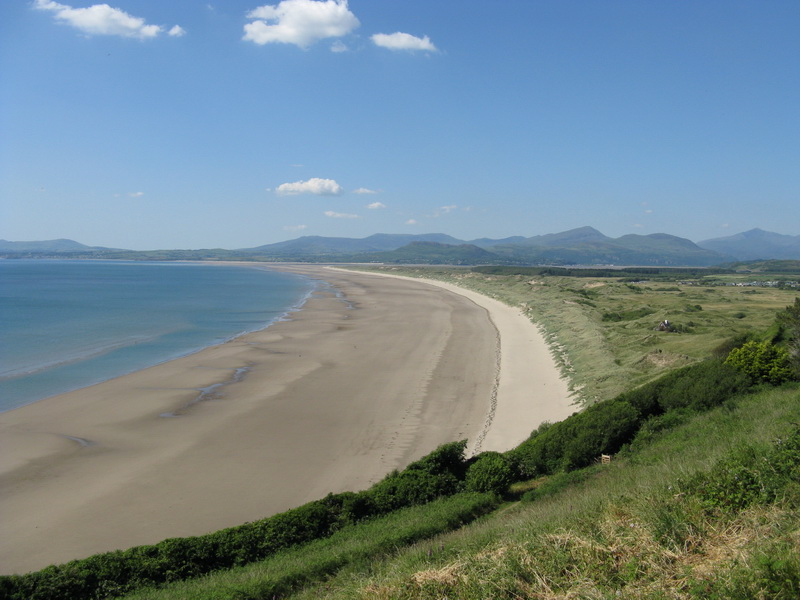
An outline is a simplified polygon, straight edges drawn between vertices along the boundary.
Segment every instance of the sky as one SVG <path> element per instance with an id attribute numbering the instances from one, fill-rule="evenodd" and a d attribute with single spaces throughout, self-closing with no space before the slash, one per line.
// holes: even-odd
<path id="1" fill-rule="evenodd" d="M 446 233 L 463 240 L 541 235 L 589 225 L 608 235 L 667 233 L 697 241 L 731 235 L 757 227 L 783 234 L 800 235 L 800 4 L 795 0 L 657 0 L 285 0 L 259 5 L 260 0 L 108 0 L 108 4 L 82 0 L 3 0 L 0 4 L 0 238 L 17 242 L 69 238 L 88 245 L 133 249 L 247 248 L 308 235 L 361 238 L 376 233 Z"/>

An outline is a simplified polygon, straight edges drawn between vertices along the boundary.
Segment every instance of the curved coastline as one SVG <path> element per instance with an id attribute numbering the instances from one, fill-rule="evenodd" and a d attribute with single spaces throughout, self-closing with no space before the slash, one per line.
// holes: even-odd
<path id="1" fill-rule="evenodd" d="M 395 274 L 357 271 L 383 277 L 390 277 L 413 282 L 421 282 L 462 296 L 485 310 L 488 318 L 497 331 L 498 372 L 496 385 L 481 437 L 468 447 L 475 453 L 486 450 L 505 451 L 517 446 L 543 421 L 555 422 L 564 419 L 576 410 L 567 382 L 561 375 L 542 332 L 521 310 L 484 295 L 450 283 L 434 279 L 410 277 Z"/>
<path id="2" fill-rule="evenodd" d="M 158 541 L 167 537 L 198 534 L 257 519 L 337 491 L 361 489 L 447 441 L 481 439 L 480 449 L 509 449 L 525 438 L 541 419 L 556 420 L 572 412 L 566 385 L 557 401 L 528 386 L 537 381 L 550 393 L 550 377 L 561 378 L 543 339 L 535 340 L 536 327 L 517 311 L 528 327 L 513 318 L 514 309 L 460 288 L 441 293 L 446 284 L 310 266 L 276 266 L 332 284 L 320 287 L 301 309 L 269 327 L 197 353 L 77 391 L 47 399 L 0 415 L 4 451 L 0 456 L 0 564 L 4 573 L 21 572 L 107 550 Z M 202 402 L 191 403 L 203 389 L 216 391 Z M 563 414 L 555 416 L 543 409 L 552 402 Z M 540 365 L 529 350 L 537 348 L 545 360 Z M 92 440 L 92 446 L 77 445 L 75 439 Z M 493 389 L 498 399 L 492 413 Z"/>

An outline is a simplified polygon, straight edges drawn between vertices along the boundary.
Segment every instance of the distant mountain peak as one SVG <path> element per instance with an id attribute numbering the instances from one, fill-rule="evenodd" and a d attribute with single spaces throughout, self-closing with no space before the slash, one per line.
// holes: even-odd
<path id="1" fill-rule="evenodd" d="M 712 250 L 731 257 L 737 260 L 779 259 L 787 260 L 800 259 L 800 235 L 794 236 L 765 231 L 759 228 L 755 228 L 750 230 L 729 236 L 707 240 L 697 243 L 700 247 Z"/>

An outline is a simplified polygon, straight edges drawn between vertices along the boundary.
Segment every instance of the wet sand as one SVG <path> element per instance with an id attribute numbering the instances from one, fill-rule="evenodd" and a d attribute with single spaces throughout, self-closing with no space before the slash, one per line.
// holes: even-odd
<path id="1" fill-rule="evenodd" d="M 486 297 L 444 285 L 312 266 L 277 267 L 326 281 L 301 310 L 269 328 L 183 358 L 0 414 L 0 573 L 24 572 L 99 552 L 159 541 L 168 537 L 196 535 L 268 516 L 333 492 L 362 489 L 446 442 L 468 438 L 470 450 L 505 450 L 518 444 L 543 420 L 559 420 L 574 411 L 568 391 L 536 327 L 517 310 Z"/>

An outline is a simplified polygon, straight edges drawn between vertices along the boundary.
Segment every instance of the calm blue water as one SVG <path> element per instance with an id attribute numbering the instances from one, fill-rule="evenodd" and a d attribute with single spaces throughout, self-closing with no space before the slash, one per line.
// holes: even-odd
<path id="1" fill-rule="evenodd" d="M 105 261 L 0 260 L 0 412 L 56 394 L 77 389 L 218 344 L 241 334 L 266 327 L 303 303 L 316 284 L 306 278 L 257 268 L 179 263 L 152 263 Z"/>

